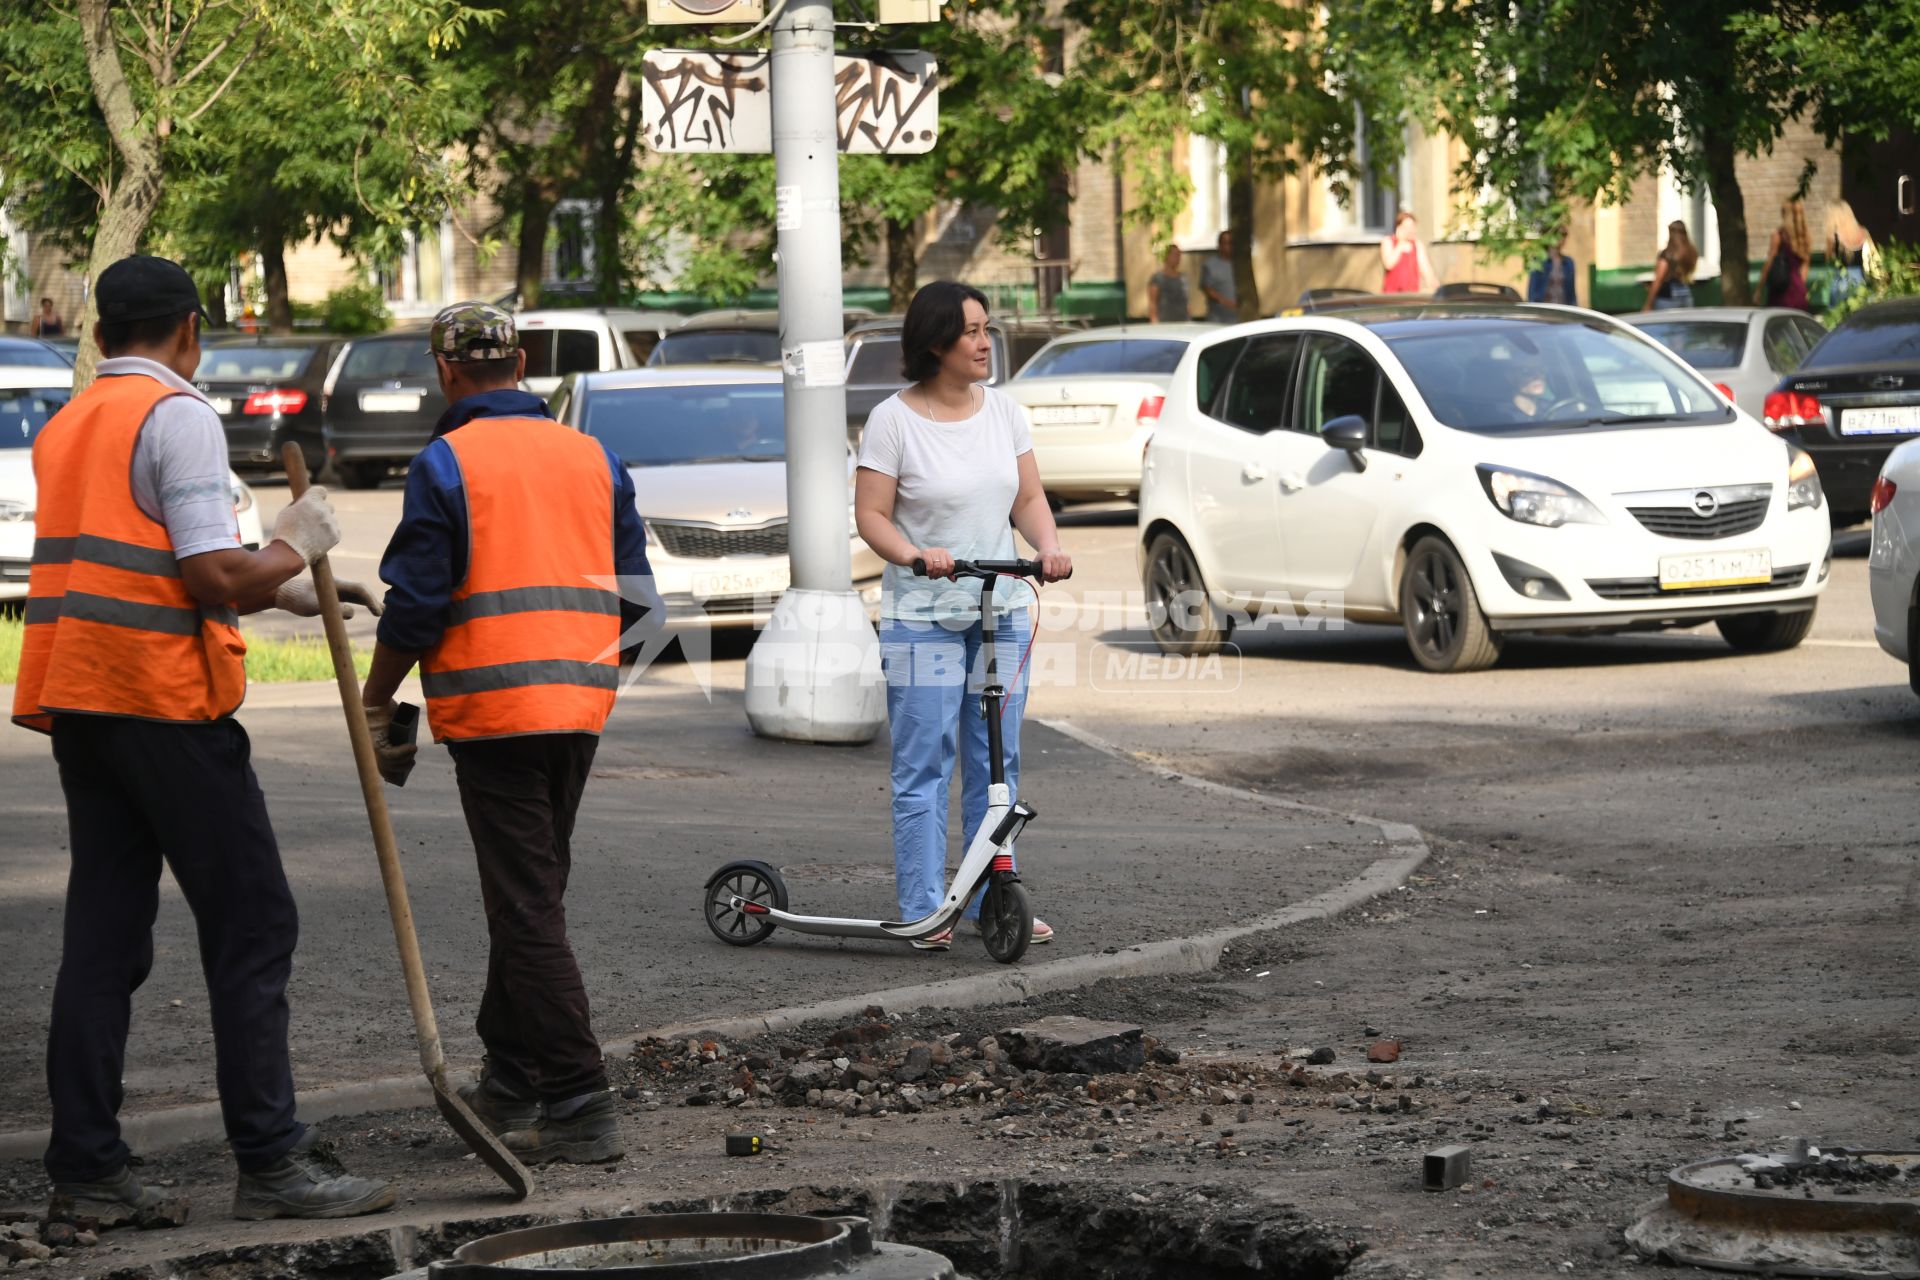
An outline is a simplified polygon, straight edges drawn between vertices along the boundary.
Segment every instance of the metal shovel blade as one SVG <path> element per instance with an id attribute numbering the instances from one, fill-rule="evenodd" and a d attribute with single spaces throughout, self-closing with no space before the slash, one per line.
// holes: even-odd
<path id="1" fill-rule="evenodd" d="M 516 1198 L 524 1199 L 533 1191 L 534 1181 L 531 1173 L 501 1142 L 464 1100 L 459 1097 L 447 1079 L 444 1066 L 429 1076 L 438 1110 L 467 1146 L 505 1182 Z"/>

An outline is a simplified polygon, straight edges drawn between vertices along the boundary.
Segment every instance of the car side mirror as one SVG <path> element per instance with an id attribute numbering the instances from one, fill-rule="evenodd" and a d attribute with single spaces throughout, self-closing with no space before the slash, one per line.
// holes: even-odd
<path id="1" fill-rule="evenodd" d="M 1323 439 L 1329 447 L 1346 451 L 1356 471 L 1364 471 L 1368 463 L 1363 452 L 1370 427 L 1362 416 L 1349 414 L 1337 417 L 1324 424 L 1321 433 Z"/>

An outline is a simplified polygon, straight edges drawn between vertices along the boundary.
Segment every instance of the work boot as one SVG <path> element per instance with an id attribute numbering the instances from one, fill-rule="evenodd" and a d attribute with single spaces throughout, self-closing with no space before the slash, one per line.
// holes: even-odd
<path id="1" fill-rule="evenodd" d="M 544 1105 L 536 1124 L 500 1134 L 502 1145 L 527 1165 L 558 1161 L 577 1163 L 605 1163 L 624 1157 L 624 1140 L 619 1130 L 617 1107 L 609 1091 L 603 1089 L 561 1102 Z"/>
<path id="2" fill-rule="evenodd" d="M 521 1094 L 509 1086 L 483 1061 L 479 1080 L 456 1090 L 457 1095 L 494 1134 L 501 1135 L 516 1130 L 528 1129 L 539 1123 L 542 1113 L 538 1100 Z"/>
<path id="3" fill-rule="evenodd" d="M 310 1128 L 280 1160 L 260 1170 L 240 1172 L 233 1207 L 234 1217 L 247 1221 L 280 1217 L 326 1219 L 356 1216 L 388 1209 L 395 1203 L 395 1191 L 383 1181 L 348 1175 L 329 1147 Z"/>
<path id="4" fill-rule="evenodd" d="M 160 1189 L 141 1183 L 130 1165 L 123 1165 L 117 1173 L 106 1178 L 87 1182 L 55 1181 L 47 1215 L 51 1221 L 90 1221 L 104 1227 L 118 1226 L 134 1220 L 143 1212 L 155 1209 L 165 1199 Z"/>

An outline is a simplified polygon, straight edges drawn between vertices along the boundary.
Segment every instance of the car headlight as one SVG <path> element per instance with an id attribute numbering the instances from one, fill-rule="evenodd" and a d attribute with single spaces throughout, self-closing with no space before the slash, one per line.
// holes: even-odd
<path id="1" fill-rule="evenodd" d="M 243 483 L 236 483 L 232 488 L 231 493 L 233 505 L 236 514 L 244 513 L 252 508 L 254 504 L 254 496 L 250 488 Z"/>
<path id="2" fill-rule="evenodd" d="M 1517 521 L 1551 528 L 1570 523 L 1605 524 L 1608 520 L 1597 507 L 1573 489 L 1547 477 L 1482 463 L 1476 470 L 1491 502 L 1504 514 Z"/>
<path id="3" fill-rule="evenodd" d="M 19 523 L 32 522 L 35 517 L 35 509 L 32 503 L 16 500 L 0 499 L 0 523 Z"/>
<path id="4" fill-rule="evenodd" d="M 1813 459 L 1808 452 L 1788 442 L 1789 463 L 1788 474 L 1787 507 L 1789 512 L 1804 508 L 1819 508 L 1824 502 L 1824 491 Z"/>

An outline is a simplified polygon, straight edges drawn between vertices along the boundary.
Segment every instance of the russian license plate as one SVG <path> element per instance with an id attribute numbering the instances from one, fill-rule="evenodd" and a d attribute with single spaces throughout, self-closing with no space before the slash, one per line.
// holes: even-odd
<path id="1" fill-rule="evenodd" d="M 231 397 L 217 396 L 207 397 L 209 403 L 216 413 L 222 416 L 227 416 L 233 413 L 234 403 Z"/>
<path id="2" fill-rule="evenodd" d="M 1840 433 L 1847 436 L 1920 433 L 1920 406 L 1893 406 L 1877 408 L 1844 408 L 1839 410 Z"/>
<path id="3" fill-rule="evenodd" d="M 776 568 L 771 567 L 758 570 L 699 574 L 693 575 L 691 593 L 696 599 L 703 600 L 730 597 L 774 595 L 784 591 L 790 583 L 790 567 L 783 563 Z"/>
<path id="4" fill-rule="evenodd" d="M 1038 406 L 1033 411 L 1033 420 L 1036 425 L 1096 424 L 1105 423 L 1108 412 L 1105 407 L 1096 405 L 1067 405 L 1063 406 Z"/>
<path id="5" fill-rule="evenodd" d="M 370 413 L 385 412 L 416 412 L 420 407 L 423 398 L 419 392 L 362 392 L 359 398 L 361 411 Z"/>
<path id="6" fill-rule="evenodd" d="M 1710 588 L 1770 582 L 1772 578 L 1771 555 L 1767 549 L 1664 556 L 1659 561 L 1660 586 L 1664 590 Z"/>

